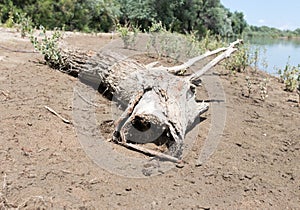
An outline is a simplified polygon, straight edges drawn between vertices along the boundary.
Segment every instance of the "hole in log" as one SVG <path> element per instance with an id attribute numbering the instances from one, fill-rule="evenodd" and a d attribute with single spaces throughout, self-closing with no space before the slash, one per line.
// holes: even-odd
<path id="1" fill-rule="evenodd" d="M 152 141 L 147 142 L 143 143 L 142 142 L 138 142 L 135 140 L 128 140 L 128 143 L 139 144 L 143 144 L 148 145 L 153 144 L 157 146 L 161 146 L 165 145 L 167 149 L 168 148 L 172 145 L 173 145 L 174 141 L 173 137 L 170 135 L 169 130 L 170 129 L 165 129 L 167 130 L 164 130 L 162 134 L 157 138 Z M 155 148 L 151 148 L 154 149 L 155 151 Z"/>
<path id="2" fill-rule="evenodd" d="M 149 121 L 138 116 L 136 116 L 132 122 L 131 122 L 133 127 L 137 129 L 139 131 L 144 132 L 150 129 L 151 127 L 151 123 Z"/>
<path id="3" fill-rule="evenodd" d="M 168 129 L 164 130 L 164 131 L 160 137 L 153 142 L 155 145 L 160 146 L 166 144 L 166 145 L 168 148 L 170 143 L 171 144 L 170 142 L 173 142 L 174 140 L 170 134 L 169 131 L 169 129 Z"/>
<path id="4" fill-rule="evenodd" d="M 165 148 L 165 149 L 169 148 L 169 146 L 173 144 L 174 140 L 167 125 L 161 124 L 162 123 L 157 123 L 157 121 L 152 118 L 148 119 L 139 116 L 135 116 L 127 126 L 125 126 L 125 131 L 126 139 L 129 143 L 140 144 L 145 144 L 145 146 L 155 150 L 159 148 L 152 147 L 155 146 L 153 145 L 160 147 L 160 149 Z"/>

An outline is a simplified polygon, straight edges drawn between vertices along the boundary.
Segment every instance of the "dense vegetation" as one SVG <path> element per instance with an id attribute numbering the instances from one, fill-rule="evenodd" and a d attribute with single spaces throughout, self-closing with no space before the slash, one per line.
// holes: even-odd
<path id="1" fill-rule="evenodd" d="M 0 21 L 3 23 L 9 23 L 16 22 L 19 14 L 25 13 L 32 18 L 33 23 L 37 26 L 42 25 L 49 29 L 53 29 L 56 27 L 62 28 L 63 27 L 67 30 L 92 31 L 103 31 L 107 32 L 115 29 L 117 24 L 131 24 L 140 27 L 141 30 L 148 30 L 153 22 L 161 22 L 168 30 L 184 33 L 193 31 L 197 31 L 199 35 L 203 35 L 210 31 L 214 34 L 225 36 L 236 34 L 241 34 L 247 26 L 243 13 L 237 12 L 231 12 L 220 3 L 220 0 L 145 0 L 141 1 L 133 0 L 21 0 L 4 0 L 0 5 Z"/>
<path id="2" fill-rule="evenodd" d="M 19 21 L 25 14 L 32 19 L 35 26 L 42 25 L 48 29 L 53 29 L 56 27 L 71 31 L 75 30 L 89 32 L 93 31 L 98 32 L 108 32 L 114 30 L 118 24 L 124 25 L 129 24 L 137 26 L 143 31 L 147 31 L 152 24 L 156 22 L 161 22 L 169 30 L 184 33 L 193 32 L 197 31 L 199 36 L 204 36 L 208 32 L 222 36 L 238 36 L 242 34 L 250 36 L 287 37 L 291 37 L 300 36 L 300 28 L 293 31 L 288 30 L 284 31 L 278 29 L 265 26 L 260 27 L 254 26 L 249 26 L 245 20 L 243 12 L 232 12 L 221 4 L 219 0 L 145 0 L 141 1 L 133 0 L 3 0 L 0 4 L 0 23 L 6 24 L 8 27 Z"/>
<path id="3" fill-rule="evenodd" d="M 250 36 L 265 36 L 274 38 L 283 37 L 291 38 L 294 37 L 300 37 L 300 28 L 297 29 L 293 31 L 289 30 L 281 30 L 276 28 L 265 26 L 257 27 L 259 26 L 248 26 L 245 30 L 245 35 Z"/>

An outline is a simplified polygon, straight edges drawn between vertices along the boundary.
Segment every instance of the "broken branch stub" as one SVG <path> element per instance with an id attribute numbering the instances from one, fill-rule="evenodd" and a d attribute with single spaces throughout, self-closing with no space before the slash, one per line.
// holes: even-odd
<path id="1" fill-rule="evenodd" d="M 100 90 L 104 94 L 116 100 L 126 108 L 123 114 L 115 123 L 114 141 L 116 141 L 122 145 L 133 145 L 128 143 L 140 144 L 151 143 L 166 143 L 169 149 L 170 154 L 178 159 L 181 158 L 185 136 L 188 130 L 193 126 L 201 114 L 207 111 L 209 106 L 208 103 L 197 103 L 195 99 L 195 85 L 199 85 L 200 77 L 219 62 L 228 57 L 236 50 L 235 45 L 241 43 L 241 40 L 237 40 L 228 47 L 209 52 L 191 59 L 182 65 L 171 67 L 154 67 L 156 63 L 153 63 L 146 66 L 124 56 L 111 52 L 105 52 L 97 53 L 89 57 L 85 57 L 79 61 L 73 61 L 79 57 L 71 56 L 66 61 L 78 66 L 78 76 L 81 81 Z M 174 75 L 184 68 L 190 67 L 196 62 L 207 57 L 221 53 L 200 70 L 189 76 L 181 77 Z M 156 151 L 147 150 L 148 153 L 158 156 Z"/>

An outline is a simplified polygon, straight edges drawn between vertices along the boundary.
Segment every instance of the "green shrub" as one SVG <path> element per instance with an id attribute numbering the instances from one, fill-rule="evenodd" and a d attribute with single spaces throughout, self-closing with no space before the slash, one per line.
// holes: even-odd
<path id="1" fill-rule="evenodd" d="M 250 50 L 249 48 L 249 65 L 253 66 L 255 71 L 256 71 L 260 68 L 262 68 L 261 70 L 269 68 L 268 67 L 268 63 L 266 57 L 266 52 L 267 52 L 266 48 L 258 46 L 254 47 L 253 46 Z"/>
<path id="2" fill-rule="evenodd" d="M 244 71 L 246 67 L 250 65 L 249 58 L 249 54 L 250 50 L 249 45 L 246 44 L 244 45 L 239 46 L 238 50 L 225 62 L 225 67 L 228 71 L 229 70 L 234 73 L 237 72 L 242 72 Z"/>
<path id="3" fill-rule="evenodd" d="M 40 41 L 37 36 L 31 35 L 30 40 L 32 41 L 31 42 L 34 46 L 34 48 L 43 54 L 45 60 L 49 66 L 54 68 L 59 69 L 63 66 L 63 63 L 61 54 L 61 50 L 59 47 L 58 43 L 61 38 L 61 32 L 56 29 L 54 30 L 52 35 L 48 36 L 46 33 L 46 29 L 42 26 L 40 28 L 42 31 L 43 38 Z"/>
<path id="4" fill-rule="evenodd" d="M 263 101 L 268 97 L 268 90 L 267 86 L 268 84 L 268 80 L 269 79 L 265 78 L 260 82 L 259 86 L 260 90 L 260 96 Z"/>
<path id="5" fill-rule="evenodd" d="M 226 46 L 226 44 L 221 38 L 219 35 L 214 35 L 208 30 L 205 35 L 205 36 L 200 39 L 199 40 L 198 45 L 200 49 L 201 52 L 203 53 L 209 50 L 210 51 L 214 50 L 218 48 Z"/>
<path id="6" fill-rule="evenodd" d="M 10 11 L 9 13 L 9 17 L 6 21 L 5 23 L 5 27 L 10 28 L 12 28 L 13 27 L 15 23 L 14 19 L 14 15 L 13 11 Z"/>
<path id="7" fill-rule="evenodd" d="M 247 92 L 247 93 L 249 95 L 245 96 L 249 98 L 253 91 L 253 85 L 251 80 L 250 77 L 247 76 L 245 79 L 246 80 Z"/>
<path id="8" fill-rule="evenodd" d="M 157 54 L 158 58 L 160 58 L 162 54 L 161 51 L 160 41 L 159 40 L 162 34 L 163 34 L 168 31 L 163 27 L 162 22 L 153 22 L 151 26 L 148 28 L 150 39 L 149 39 L 146 47 L 149 54 L 152 48 L 154 49 L 156 54 Z"/>
<path id="9" fill-rule="evenodd" d="M 297 88 L 299 87 L 300 73 L 300 63 L 298 66 L 294 66 L 290 64 L 290 58 L 289 56 L 288 61 L 284 69 L 278 69 L 278 73 L 281 80 L 285 85 L 285 89 L 290 92 L 292 92 Z"/>
<path id="10" fill-rule="evenodd" d="M 131 48 L 133 49 L 136 43 L 136 39 L 139 32 L 139 31 L 138 27 L 133 26 L 128 24 L 128 25 L 123 26 L 119 25 L 117 27 L 118 32 L 119 32 L 124 45 L 124 48 L 129 49 L 127 48 Z"/>
<path id="11" fill-rule="evenodd" d="M 26 37 L 27 34 L 32 34 L 33 30 L 33 25 L 34 25 L 31 18 L 26 16 L 28 15 L 25 13 L 17 13 L 17 21 L 18 27 L 21 33 L 21 37 L 23 38 Z"/>

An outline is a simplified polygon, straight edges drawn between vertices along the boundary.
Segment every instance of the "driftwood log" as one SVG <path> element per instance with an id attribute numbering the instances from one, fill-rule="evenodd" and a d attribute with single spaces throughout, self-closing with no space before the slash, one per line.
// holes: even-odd
<path id="1" fill-rule="evenodd" d="M 156 66 L 157 62 L 146 65 L 143 65 L 134 60 L 113 52 L 77 52 L 65 50 L 62 52 L 64 64 L 60 69 L 65 72 L 79 77 L 80 81 L 99 89 L 108 97 L 116 99 L 124 107 L 125 111 L 115 123 L 114 141 L 127 147 L 165 159 L 177 162 L 181 159 L 185 135 L 202 113 L 208 110 L 209 105 L 206 103 L 197 103 L 195 99 L 195 87 L 200 85 L 202 75 L 218 63 L 232 54 L 236 50 L 235 46 L 243 41 L 238 39 L 227 47 L 208 52 L 204 54 L 191 59 L 181 65 L 172 67 Z M 185 76 L 178 76 L 177 73 L 191 66 L 196 62 L 208 57 L 208 56 L 219 54 L 200 70 L 191 75 Z M 142 148 L 137 144 L 151 143 L 166 143 L 169 149 L 169 154 L 164 154 Z"/>

